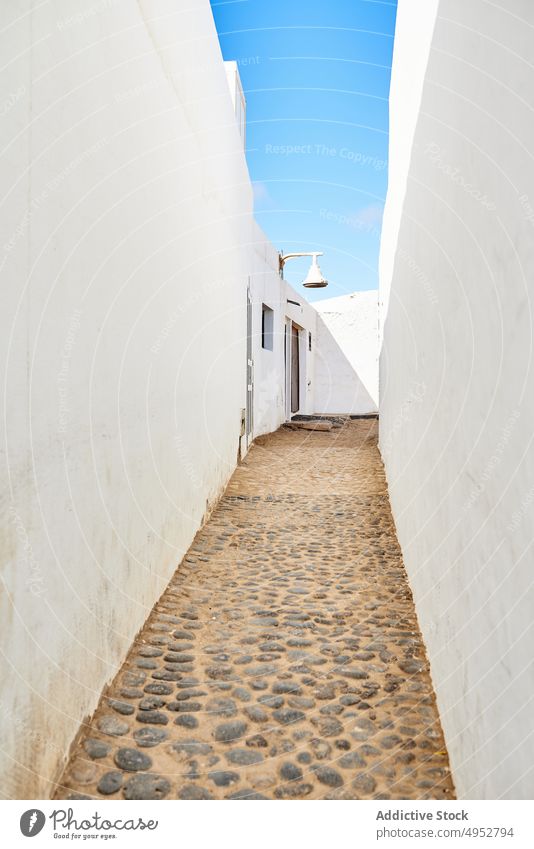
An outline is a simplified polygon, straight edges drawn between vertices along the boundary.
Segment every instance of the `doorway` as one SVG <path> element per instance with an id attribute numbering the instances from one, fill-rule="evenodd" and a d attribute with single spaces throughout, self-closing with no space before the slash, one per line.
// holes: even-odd
<path id="1" fill-rule="evenodd" d="M 299 328 L 293 323 L 291 329 L 291 402 L 290 407 L 292 415 L 297 413 L 300 407 L 300 362 L 299 339 Z"/>
<path id="2" fill-rule="evenodd" d="M 247 358 L 246 373 L 246 386 L 247 390 L 246 395 L 245 430 L 246 448 L 248 449 L 253 437 L 253 411 L 254 401 L 253 397 L 254 383 L 253 344 L 252 328 L 253 304 L 250 289 L 247 289 L 247 337 L 246 354 Z"/>

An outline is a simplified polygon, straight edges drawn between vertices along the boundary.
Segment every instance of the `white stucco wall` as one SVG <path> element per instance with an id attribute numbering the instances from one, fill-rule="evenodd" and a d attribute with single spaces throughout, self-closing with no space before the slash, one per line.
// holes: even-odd
<path id="1" fill-rule="evenodd" d="M 314 404 L 316 413 L 345 414 L 363 415 L 377 412 L 378 406 L 378 291 L 362 291 L 313 303 L 318 312 L 315 357 L 315 389 Z"/>
<path id="2" fill-rule="evenodd" d="M 392 279 L 395 250 L 402 215 L 414 135 L 420 108 L 422 92 L 439 0 L 398 0 L 398 9 L 395 32 L 393 58 L 394 73 L 390 83 L 388 182 L 390 189 L 388 193 L 382 221 L 381 234 L 382 249 L 380 253 L 379 266 L 380 287 L 379 292 L 379 336 L 383 338 L 383 323 L 387 313 Z"/>
<path id="3" fill-rule="evenodd" d="M 477 0 L 440 0 L 426 73 L 431 27 L 424 43 L 410 37 L 396 42 L 392 89 L 398 101 L 393 103 L 388 208 L 403 206 L 397 243 L 383 235 L 381 268 L 394 268 L 380 364 L 380 439 L 395 520 L 426 643 L 457 791 L 461 798 L 532 798 L 534 794 L 533 672 L 534 600 L 531 561 L 534 520 L 532 424 L 534 409 L 532 361 L 532 282 L 534 278 L 534 171 L 532 147 L 534 73 L 531 59 L 534 7 L 526 0 L 497 5 Z M 411 117 L 404 123 L 399 110 L 410 97 L 408 68 L 417 66 L 422 94 L 408 174 L 404 150 L 412 135 Z M 399 31 L 407 33 L 425 4 L 399 0 Z M 388 273 L 380 282 L 389 287 Z"/>
<path id="4" fill-rule="evenodd" d="M 253 303 L 254 414 L 254 436 L 274 431 L 290 417 L 287 413 L 286 404 L 285 325 L 291 319 L 300 329 L 300 414 L 310 414 L 314 412 L 314 371 L 315 351 L 313 340 L 316 330 L 316 310 L 306 300 L 304 294 L 293 289 L 279 274 L 279 255 L 275 247 L 270 243 L 258 224 L 254 223 L 252 233 L 252 243 L 253 249 L 250 280 L 250 287 Z M 262 309 L 263 303 L 274 311 L 273 351 L 262 348 Z M 308 347 L 308 332 L 312 332 L 312 352 Z"/>
<path id="5" fill-rule="evenodd" d="M 246 102 L 242 86 L 238 65 L 237 61 L 225 61 L 224 63 L 227 81 L 239 131 L 242 141 L 243 147 L 246 147 Z"/>
<path id="6" fill-rule="evenodd" d="M 0 705 L 2 796 L 19 798 L 44 797 L 82 718 L 93 710 L 101 693 L 235 466 L 245 394 L 245 318 L 251 223 L 252 193 L 208 1 L 142 0 L 138 3 L 63 1 L 43 5 L 24 1 L 0 6 L 1 53 L 6 66 L 0 82 L 1 130 L 0 266 L 4 287 L 0 340 L 6 433 L 2 445 L 3 512 L 1 629 L 3 686 Z"/>

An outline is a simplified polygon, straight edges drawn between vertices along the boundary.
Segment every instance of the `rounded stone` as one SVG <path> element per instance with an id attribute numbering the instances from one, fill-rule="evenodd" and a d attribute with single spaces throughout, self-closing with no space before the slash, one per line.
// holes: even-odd
<path id="1" fill-rule="evenodd" d="M 343 706 L 335 703 L 330 703 L 320 708 L 320 714 L 329 716 L 330 715 L 338 715 L 343 712 L 344 708 Z"/>
<path id="2" fill-rule="evenodd" d="M 424 671 L 425 667 L 424 663 L 415 659 L 408 659 L 410 660 L 400 661 L 398 664 L 399 668 L 404 672 L 411 675 L 414 674 L 418 674 Z"/>
<path id="3" fill-rule="evenodd" d="M 186 652 L 191 650 L 194 648 L 192 643 L 188 642 L 173 642 L 168 645 L 169 651 L 176 653 Z"/>
<path id="4" fill-rule="evenodd" d="M 241 687 L 237 687 L 232 691 L 232 695 L 233 695 L 241 701 L 245 702 L 249 702 L 251 700 L 251 696 L 249 692 L 246 688 Z"/>
<path id="5" fill-rule="evenodd" d="M 233 749 L 226 753 L 227 760 L 231 763 L 239 765 L 250 765 L 262 762 L 263 760 L 263 755 L 259 752 L 249 748 L 250 749 Z"/>
<path id="6" fill-rule="evenodd" d="M 155 647 L 143 646 L 138 649 L 138 654 L 142 657 L 149 658 L 153 658 L 161 656 L 163 654 L 162 650 Z"/>
<path id="7" fill-rule="evenodd" d="M 138 671 L 134 672 L 130 670 L 124 674 L 123 679 L 123 685 L 126 687 L 136 687 L 143 684 L 146 678 L 146 673 Z"/>
<path id="8" fill-rule="evenodd" d="M 108 699 L 108 704 L 110 708 L 124 716 L 129 716 L 133 713 L 135 709 L 133 705 L 128 704 L 128 702 L 122 702 L 117 699 Z"/>
<path id="9" fill-rule="evenodd" d="M 358 792 L 364 794 L 371 794 L 375 791 L 376 787 L 376 783 L 375 779 L 371 776 L 365 773 L 361 773 L 354 779 L 352 783 L 352 787 Z"/>
<path id="10" fill-rule="evenodd" d="M 119 689 L 119 695 L 123 698 L 133 699 L 142 698 L 143 692 L 137 688 L 129 687 L 123 687 Z"/>
<path id="11" fill-rule="evenodd" d="M 328 685 L 328 684 L 320 687 L 315 690 L 314 694 L 317 699 L 322 700 L 327 700 L 334 699 L 336 695 L 335 689 L 333 685 Z"/>
<path id="12" fill-rule="evenodd" d="M 100 779 L 97 785 L 98 792 L 104 795 L 110 795 L 118 791 L 122 786 L 123 780 L 123 776 L 122 772 L 113 770 L 105 773 Z"/>
<path id="13" fill-rule="evenodd" d="M 342 705 L 346 706 L 350 706 L 358 704 L 361 700 L 359 697 L 353 694 L 346 694 L 341 697 L 339 701 Z"/>
<path id="14" fill-rule="evenodd" d="M 105 742 L 95 738 L 86 738 L 83 743 L 83 747 L 86 753 L 93 759 L 97 759 L 105 757 L 111 750 L 111 746 Z"/>
<path id="15" fill-rule="evenodd" d="M 189 664 L 194 662 L 196 656 L 187 654 L 176 653 L 170 652 L 172 653 L 168 653 L 164 656 L 164 660 L 166 663 L 177 664 Z"/>
<path id="16" fill-rule="evenodd" d="M 159 696 L 153 695 L 143 698 L 139 703 L 138 708 L 143 711 L 152 710 L 160 708 L 165 705 L 165 700 Z M 133 706 L 132 709 L 133 712 Z"/>
<path id="17" fill-rule="evenodd" d="M 392 734 L 384 737 L 379 741 L 381 747 L 388 750 L 396 747 L 401 745 L 403 739 L 396 735 Z"/>
<path id="18" fill-rule="evenodd" d="M 369 678 L 369 674 L 365 670 L 357 669 L 343 669 L 338 671 L 342 676 L 353 680 L 363 680 Z"/>
<path id="19" fill-rule="evenodd" d="M 171 787 L 170 782 L 162 776 L 154 774 L 137 774 L 128 779 L 123 788 L 123 795 L 126 800 L 157 800 L 166 797 L 170 791 Z"/>
<path id="20" fill-rule="evenodd" d="M 133 772 L 151 769 L 152 764 L 152 759 L 137 749 L 131 748 L 119 748 L 114 757 L 115 764 L 121 769 Z"/>
<path id="21" fill-rule="evenodd" d="M 366 762 L 359 752 L 351 752 L 344 755 L 339 759 L 338 763 L 342 768 L 347 769 L 352 769 L 364 767 L 366 766 Z"/>
<path id="22" fill-rule="evenodd" d="M 314 772 L 317 778 L 321 783 L 331 787 L 338 787 L 343 785 L 343 779 L 340 773 L 328 766 L 320 766 L 314 769 Z"/>
<path id="23" fill-rule="evenodd" d="M 150 683 L 144 688 L 144 692 L 151 695 L 156 695 L 160 696 L 172 694 L 173 690 L 172 686 L 170 684 L 158 683 Z M 139 695 L 142 696 L 141 692 Z"/>
<path id="24" fill-rule="evenodd" d="M 317 728 L 322 737 L 335 737 L 340 735 L 343 731 L 343 726 L 340 721 L 334 718 L 330 717 L 318 716 L 320 717 L 313 717 L 311 721 Z"/>
<path id="25" fill-rule="evenodd" d="M 273 716 L 280 724 L 287 725 L 294 724 L 305 719 L 305 714 L 301 711 L 290 708 L 281 708 L 274 711 Z"/>
<path id="26" fill-rule="evenodd" d="M 363 744 L 365 745 L 360 746 L 360 753 L 365 756 L 373 757 L 381 754 L 379 749 L 373 746 L 368 744 Z"/>
<path id="27" fill-rule="evenodd" d="M 299 697 L 295 696 L 288 699 L 288 706 L 299 709 L 310 709 L 314 707 L 316 703 L 314 699 L 306 697 Z"/>
<path id="28" fill-rule="evenodd" d="M 250 788 L 245 788 L 234 792 L 226 797 L 225 798 L 229 800 L 267 800 L 267 797 Z"/>
<path id="29" fill-rule="evenodd" d="M 296 781 L 301 780 L 303 776 L 303 772 L 299 767 L 294 764 L 290 762 L 286 762 L 281 765 L 280 770 L 279 769 L 281 778 L 285 781 Z"/>
<path id="30" fill-rule="evenodd" d="M 297 696 L 301 694 L 302 690 L 300 686 L 296 682 L 288 681 L 278 681 L 274 683 L 272 688 L 272 692 L 278 695 L 287 694 Z"/>
<path id="31" fill-rule="evenodd" d="M 276 788 L 274 794 L 277 799 L 290 799 L 297 798 L 308 795 L 314 789 L 311 783 L 293 782 Z"/>
<path id="32" fill-rule="evenodd" d="M 84 785 L 92 783 L 96 775 L 96 767 L 94 763 L 87 761 L 82 758 L 78 758 L 71 764 L 70 771 L 70 776 L 73 781 L 78 784 Z"/>
<path id="33" fill-rule="evenodd" d="M 195 687 L 199 684 L 199 680 L 197 678 L 190 676 L 185 676 L 187 677 L 182 677 L 176 685 L 178 689 L 187 689 Z"/>
<path id="34" fill-rule="evenodd" d="M 236 720 L 218 725 L 215 729 L 213 735 L 216 741 L 220 742 L 229 743 L 239 739 L 247 731 L 247 723 L 239 720 Z"/>
<path id="35" fill-rule="evenodd" d="M 208 755 L 212 750 L 212 745 L 193 739 L 186 739 L 188 740 L 183 740 L 173 743 L 171 747 L 172 751 L 181 755 Z"/>
<path id="36" fill-rule="evenodd" d="M 233 671 L 232 667 L 228 664 L 220 664 L 211 666 L 205 668 L 205 670 L 207 677 L 213 680 L 227 680 L 233 676 Z"/>
<path id="37" fill-rule="evenodd" d="M 164 725 L 168 724 L 169 720 L 168 716 L 160 712 L 152 710 L 147 710 L 145 711 L 139 711 L 136 716 L 137 721 L 144 723 L 151 724 L 160 725 Z"/>
<path id="38" fill-rule="evenodd" d="M 168 738 L 168 733 L 165 729 L 149 726 L 137 730 L 133 733 L 133 737 L 138 746 L 144 748 L 153 747 L 159 744 Z"/>
<path id="39" fill-rule="evenodd" d="M 230 785 L 239 781 L 239 774 L 232 771 L 227 771 L 219 770 L 208 773 L 208 777 L 218 786 L 226 787 Z"/>
<path id="40" fill-rule="evenodd" d="M 196 702 L 187 700 L 178 700 L 170 702 L 167 706 L 167 709 L 174 712 L 198 712 L 202 710 L 202 705 L 200 702 Z"/>
<path id="41" fill-rule="evenodd" d="M 258 705 L 252 705 L 244 708 L 244 713 L 251 721 L 256 722 L 265 722 L 268 718 L 268 714 L 263 708 Z"/>
<path id="42" fill-rule="evenodd" d="M 102 716 L 97 722 L 97 728 L 104 734 L 111 736 L 120 736 L 126 734 L 129 729 L 129 724 L 115 716 Z"/>
<path id="43" fill-rule="evenodd" d="M 247 738 L 246 743 L 247 746 L 255 748 L 265 748 L 268 746 L 268 742 L 264 736 L 260 734 L 257 734 Z"/>
<path id="44" fill-rule="evenodd" d="M 281 708 L 284 704 L 284 699 L 280 696 L 265 695 L 259 697 L 258 701 L 265 706 L 270 708 L 277 709 Z"/>
<path id="45" fill-rule="evenodd" d="M 165 671 L 159 670 L 152 674 L 152 678 L 158 680 L 162 681 L 179 682 L 182 678 L 182 673 L 177 671 Z"/>
<path id="46" fill-rule="evenodd" d="M 207 789 L 195 784 L 186 784 L 178 791 L 178 799 L 183 800 L 212 800 L 214 797 Z"/>
<path id="47" fill-rule="evenodd" d="M 198 727 L 199 723 L 195 716 L 188 714 L 181 714 L 176 717 L 174 724 L 182 727 L 190 729 L 194 729 Z"/>

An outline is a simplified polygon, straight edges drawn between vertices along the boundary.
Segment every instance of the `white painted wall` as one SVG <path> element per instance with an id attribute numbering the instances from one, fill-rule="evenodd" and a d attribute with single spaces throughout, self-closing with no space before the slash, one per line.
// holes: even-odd
<path id="1" fill-rule="evenodd" d="M 304 291 L 298 292 L 279 276 L 279 253 L 268 240 L 258 224 L 254 222 L 252 233 L 253 252 L 251 269 L 250 286 L 253 302 L 254 404 L 254 436 L 274 431 L 291 416 L 286 413 L 285 325 L 290 319 L 301 328 L 299 341 L 300 355 L 300 394 L 301 406 L 298 413 L 309 414 L 314 413 L 314 347 L 311 353 L 308 348 L 308 331 L 314 338 L 316 327 L 316 310 L 305 300 Z M 274 310 L 274 343 L 272 351 L 262 348 L 261 324 L 263 303 Z"/>
<path id="2" fill-rule="evenodd" d="M 44 4 L 23 1 L 0 6 L 0 48 L 6 68 L 1 77 L 0 118 L 4 150 L 1 157 L 0 262 L 4 289 L 0 339 L 6 434 L 3 441 L 3 510 L 1 630 L 3 683 L 0 708 L 2 796 L 18 798 L 44 797 L 82 718 L 94 709 L 102 688 L 110 678 L 236 464 L 241 410 L 245 405 L 245 309 L 249 261 L 252 194 L 209 3 L 168 0 L 141 0 L 137 3 L 64 1 Z"/>
<path id="3" fill-rule="evenodd" d="M 392 75 L 390 84 L 388 178 L 389 190 L 382 220 L 381 235 L 382 248 L 379 261 L 379 337 L 383 339 L 383 325 L 388 308 L 393 272 L 394 259 L 406 190 L 415 129 L 419 114 L 425 73 L 429 55 L 439 0 L 398 0 L 393 56 L 393 66 L 396 71 Z"/>
<path id="4" fill-rule="evenodd" d="M 235 113 L 238 128 L 242 141 L 243 147 L 246 148 L 246 102 L 243 90 L 237 61 L 225 61 L 224 64 L 231 98 Z"/>
<path id="5" fill-rule="evenodd" d="M 392 88 L 394 92 L 388 208 L 403 207 L 397 242 L 383 236 L 381 269 L 394 268 L 380 364 L 380 438 L 395 520 L 428 652 L 457 790 L 460 798 L 532 798 L 534 794 L 534 746 L 533 725 L 534 675 L 532 658 L 534 600 L 531 561 L 534 521 L 532 423 L 534 416 L 531 297 L 534 274 L 534 169 L 532 147 L 534 73 L 532 63 L 533 4 L 525 0 L 496 5 L 478 0 L 440 0 L 427 70 L 431 27 L 424 43 L 408 36 L 396 42 Z M 403 153 L 413 134 L 410 116 L 404 125 L 399 109 L 410 99 L 408 67 L 416 67 L 422 95 L 409 166 Z M 399 0 L 399 32 L 408 33 L 425 4 Z M 387 272 L 380 282 L 389 287 Z"/>
<path id="6" fill-rule="evenodd" d="M 314 305 L 318 312 L 315 357 L 315 386 L 314 405 L 316 414 L 341 413 L 359 415 L 376 413 L 378 409 L 378 291 L 364 291 L 315 302 Z"/>
<path id="7" fill-rule="evenodd" d="M 260 227 L 254 222 L 252 234 L 253 256 L 250 280 L 250 287 L 253 303 L 253 327 L 254 395 L 254 410 L 253 433 L 256 436 L 276 430 L 285 419 L 284 390 L 284 338 L 283 331 L 285 311 L 283 301 L 284 284 L 278 273 L 278 252 L 268 241 Z M 262 307 L 263 303 L 274 310 L 274 325 L 273 350 L 263 350 L 262 345 Z"/>

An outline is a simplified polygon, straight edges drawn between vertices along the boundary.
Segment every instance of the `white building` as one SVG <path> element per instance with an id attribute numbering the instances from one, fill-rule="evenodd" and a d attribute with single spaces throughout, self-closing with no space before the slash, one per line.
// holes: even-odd
<path id="1" fill-rule="evenodd" d="M 528 0 L 496 4 L 475 0 L 399 0 L 391 90 L 390 183 L 383 225 L 380 292 L 383 344 L 380 361 L 380 437 L 395 521 L 426 644 L 457 792 L 461 798 L 533 798 L 534 789 L 534 742 L 533 731 L 534 666 L 532 662 L 534 596 L 531 561 L 534 511 L 532 429 L 534 410 L 531 303 L 534 274 L 534 172 L 532 146 L 534 73 L 532 63 L 533 4 Z"/>
<path id="2" fill-rule="evenodd" d="M 0 613 L 1 666 L 0 751 L 4 796 L 18 798 L 45 797 L 83 718 L 92 712 L 131 643 L 255 435 L 273 430 L 294 413 L 315 414 L 314 353 L 321 336 L 319 315 L 278 275 L 278 255 L 253 220 L 252 191 L 244 155 L 244 103 L 236 69 L 223 63 L 208 1 L 146 0 L 140 4 L 59 0 L 53 4 L 1 4 L 0 39 L 5 68 L 0 83 L 2 133 L 0 237 L 0 265 L 5 286 L 0 347 L 4 396 L 2 594 Z M 329 394 L 322 372 L 321 393 Z"/>
<path id="3" fill-rule="evenodd" d="M 319 301 L 314 304 L 317 310 L 317 349 L 315 359 L 315 381 L 314 404 L 315 412 L 327 414 L 346 413 L 359 415 L 376 413 L 378 409 L 378 299 L 376 291 L 363 291 Z"/>

